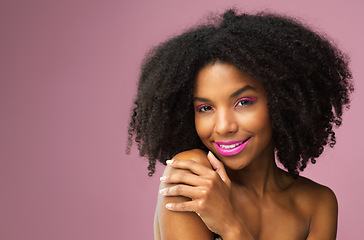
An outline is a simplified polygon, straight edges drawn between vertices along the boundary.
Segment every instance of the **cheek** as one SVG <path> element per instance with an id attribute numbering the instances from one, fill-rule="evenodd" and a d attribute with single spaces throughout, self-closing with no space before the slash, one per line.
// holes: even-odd
<path id="1" fill-rule="evenodd" d="M 198 135 L 203 142 L 210 136 L 212 131 L 210 126 L 209 121 L 207 121 L 202 117 L 195 117 L 195 125 L 196 131 Z"/>
<path id="2" fill-rule="evenodd" d="M 242 117 L 241 122 L 242 120 L 247 131 L 254 133 L 252 134 L 265 134 L 270 135 L 271 133 L 271 129 L 270 116 L 268 110 L 264 108 L 260 108 L 262 109 L 257 109 L 257 111 L 254 111 L 249 114 L 246 114 Z"/>
<path id="3" fill-rule="evenodd" d="M 255 126 L 257 133 L 260 133 L 262 138 L 269 140 L 272 138 L 272 131 L 271 127 L 270 116 L 268 111 L 265 111 L 261 113 L 259 117 L 257 117 L 255 122 Z"/>

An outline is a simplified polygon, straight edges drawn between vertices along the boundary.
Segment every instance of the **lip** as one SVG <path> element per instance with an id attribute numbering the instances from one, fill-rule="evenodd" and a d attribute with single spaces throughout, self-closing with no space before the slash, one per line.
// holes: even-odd
<path id="1" fill-rule="evenodd" d="M 237 154 L 241 152 L 246 146 L 250 140 L 251 139 L 250 137 L 244 140 L 233 141 L 225 142 L 214 142 L 215 146 L 216 146 L 219 153 L 224 156 L 232 156 Z M 220 147 L 219 145 L 226 145 L 239 144 L 237 143 L 241 143 L 241 144 L 231 149 L 225 149 Z"/>

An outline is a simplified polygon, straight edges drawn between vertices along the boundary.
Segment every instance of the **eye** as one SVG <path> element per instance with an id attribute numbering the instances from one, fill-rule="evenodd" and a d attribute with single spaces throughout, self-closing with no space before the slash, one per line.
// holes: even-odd
<path id="1" fill-rule="evenodd" d="M 237 104 L 237 106 L 242 106 L 249 105 L 252 103 L 248 100 L 243 99 L 245 100 L 240 100 Z"/>
<path id="2" fill-rule="evenodd" d="M 239 99 L 237 102 L 236 107 L 241 106 L 246 106 L 250 105 L 256 101 L 256 98 L 254 97 L 246 97 Z"/>
<path id="3" fill-rule="evenodd" d="M 212 110 L 212 107 L 207 105 L 201 105 L 196 107 L 197 112 L 206 112 Z"/>

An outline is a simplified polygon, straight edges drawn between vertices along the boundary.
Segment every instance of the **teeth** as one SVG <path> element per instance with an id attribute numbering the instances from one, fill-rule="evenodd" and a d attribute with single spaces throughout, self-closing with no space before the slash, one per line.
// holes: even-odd
<path id="1" fill-rule="evenodd" d="M 230 145 L 219 145 L 221 148 L 226 149 L 231 149 L 236 147 L 242 144 L 243 142 L 239 143 L 238 143 Z"/>

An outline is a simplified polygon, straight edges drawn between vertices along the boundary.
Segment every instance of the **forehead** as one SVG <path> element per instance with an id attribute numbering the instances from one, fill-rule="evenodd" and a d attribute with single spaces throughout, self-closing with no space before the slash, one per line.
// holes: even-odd
<path id="1" fill-rule="evenodd" d="M 196 78 L 194 90 L 194 95 L 207 94 L 215 92 L 219 92 L 223 91 L 227 93 L 236 91 L 236 89 L 243 87 L 248 85 L 252 87 L 258 92 L 266 93 L 265 92 L 263 84 L 259 81 L 251 77 L 247 74 L 241 71 L 234 66 L 230 64 L 224 63 L 216 63 L 205 66 L 198 73 Z"/>

